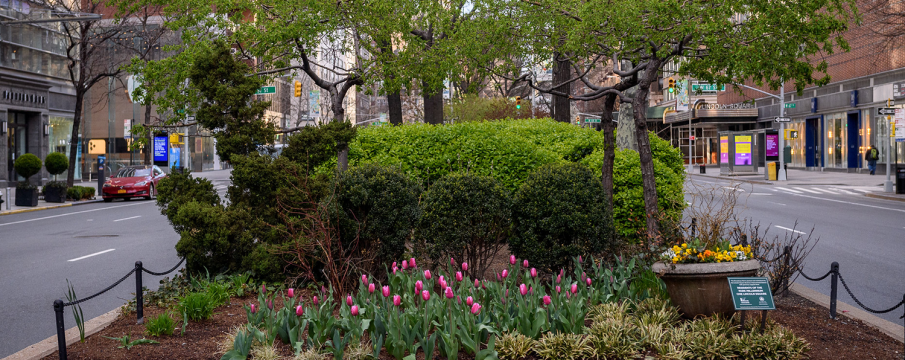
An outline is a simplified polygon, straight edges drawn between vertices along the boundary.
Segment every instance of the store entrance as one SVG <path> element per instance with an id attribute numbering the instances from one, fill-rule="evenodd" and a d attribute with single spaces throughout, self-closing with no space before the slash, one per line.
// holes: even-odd
<path id="1" fill-rule="evenodd" d="M 8 137 L 7 141 L 8 147 L 8 169 L 10 181 L 24 181 L 25 179 L 21 177 L 16 173 L 13 165 L 16 158 L 27 152 L 27 122 L 25 113 L 15 112 L 8 112 L 8 129 L 7 133 Z"/>
<path id="2" fill-rule="evenodd" d="M 862 145 L 860 143 L 861 137 L 859 133 L 861 128 L 859 112 L 847 113 L 847 140 L 848 144 L 847 161 L 847 168 L 861 168 L 862 164 L 861 162 L 862 158 L 860 150 Z"/>
<path id="3" fill-rule="evenodd" d="M 819 166 L 819 163 L 821 150 L 819 145 L 820 141 L 820 136 L 818 124 L 818 118 L 806 119 L 805 132 L 805 159 L 806 167 L 815 167 Z"/>

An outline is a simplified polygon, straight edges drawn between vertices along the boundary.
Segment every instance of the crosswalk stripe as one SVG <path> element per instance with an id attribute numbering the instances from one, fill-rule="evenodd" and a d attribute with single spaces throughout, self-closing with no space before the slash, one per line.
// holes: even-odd
<path id="1" fill-rule="evenodd" d="M 818 191 L 819 192 L 831 194 L 835 195 L 839 194 L 835 192 L 827 189 L 817 188 L 811 188 L 810 190 Z"/>
<path id="2" fill-rule="evenodd" d="M 851 195 L 856 195 L 855 193 L 848 191 L 844 189 L 832 188 L 833 190 L 838 191 L 844 194 Z"/>
<path id="3" fill-rule="evenodd" d="M 822 195 L 823 193 L 816 191 L 799 187 L 795 187 L 795 189 L 800 190 L 806 192 L 817 194 L 821 194 Z"/>
<path id="4" fill-rule="evenodd" d="M 802 192 L 795 190 L 790 189 L 781 187 L 776 187 L 776 189 L 780 190 L 797 194 L 801 194 Z"/>
<path id="5" fill-rule="evenodd" d="M 875 192 L 873 190 L 867 189 L 852 189 L 853 191 L 857 191 L 865 193 Z"/>

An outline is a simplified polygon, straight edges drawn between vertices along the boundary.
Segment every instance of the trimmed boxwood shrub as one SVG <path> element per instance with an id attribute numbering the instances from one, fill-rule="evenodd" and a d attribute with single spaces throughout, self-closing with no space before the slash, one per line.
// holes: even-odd
<path id="1" fill-rule="evenodd" d="M 424 193 L 421 204 L 423 213 L 418 231 L 418 238 L 425 243 L 424 249 L 435 263 L 442 259 L 453 257 L 458 261 L 469 262 L 468 274 L 474 277 L 481 277 L 496 253 L 506 244 L 511 232 L 511 200 L 509 192 L 499 181 L 491 177 L 471 174 L 454 173 L 444 176 L 436 182 Z"/>
<path id="2" fill-rule="evenodd" d="M 350 251 L 357 238 L 362 259 L 374 259 L 371 263 L 363 264 L 368 272 L 376 273 L 377 267 L 401 256 L 419 217 L 420 210 L 418 199 L 421 194 L 420 183 L 410 178 L 397 168 L 373 165 L 351 168 L 334 179 L 333 195 L 325 198 L 333 225 L 339 230 L 340 239 L 345 249 Z"/>
<path id="3" fill-rule="evenodd" d="M 28 179 L 39 172 L 42 166 L 41 160 L 35 155 L 30 153 L 26 153 L 18 157 L 14 163 L 15 172 L 26 179 L 24 182 L 19 182 L 17 188 L 35 188 L 35 186 L 31 185 Z"/>
<path id="4" fill-rule="evenodd" d="M 44 165 L 50 175 L 54 175 L 55 176 L 61 174 L 67 170 L 69 166 L 69 162 L 67 158 L 64 154 L 58 152 L 54 152 L 47 155 Z"/>
<path id="5" fill-rule="evenodd" d="M 599 174 L 580 164 L 551 164 L 542 167 L 532 173 L 516 193 L 514 197 L 513 212 L 515 234 L 510 241 L 510 250 L 515 256 L 529 260 L 533 267 L 550 272 L 569 267 L 573 257 L 580 255 L 595 255 L 603 252 L 613 245 L 613 229 L 603 202 L 604 197 Z"/>

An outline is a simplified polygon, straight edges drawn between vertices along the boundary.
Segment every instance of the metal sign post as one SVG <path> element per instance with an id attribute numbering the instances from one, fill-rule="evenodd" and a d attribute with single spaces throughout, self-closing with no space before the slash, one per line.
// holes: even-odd
<path id="1" fill-rule="evenodd" d="M 892 99 L 887 99 L 887 108 L 882 108 L 878 109 L 878 115 L 886 115 L 887 137 L 886 167 L 886 181 L 884 185 L 884 192 L 891 193 L 894 191 L 891 179 L 891 163 L 892 155 L 891 151 L 892 135 L 891 122 L 890 124 L 891 115 L 895 114 L 895 109 L 890 108 L 894 103 Z"/>

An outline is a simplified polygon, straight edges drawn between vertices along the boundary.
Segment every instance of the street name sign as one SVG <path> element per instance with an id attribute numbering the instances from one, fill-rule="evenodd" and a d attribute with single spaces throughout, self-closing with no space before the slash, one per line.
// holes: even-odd
<path id="1" fill-rule="evenodd" d="M 256 91 L 255 95 L 272 94 L 276 93 L 275 92 L 275 86 L 263 86 Z"/>
<path id="2" fill-rule="evenodd" d="M 784 106 L 784 108 L 796 108 L 796 104 L 794 103 L 785 103 Z"/>
<path id="3" fill-rule="evenodd" d="M 691 87 L 692 92 L 710 92 L 725 91 L 725 85 L 722 85 L 718 88 L 716 84 L 692 84 Z"/>
<path id="4" fill-rule="evenodd" d="M 586 118 L 585 121 L 585 123 L 600 123 L 601 121 L 601 119 L 599 118 Z"/>
<path id="5" fill-rule="evenodd" d="M 791 118 L 785 117 L 776 117 L 775 120 L 775 122 L 790 122 L 791 120 Z"/>
<path id="6" fill-rule="evenodd" d="M 775 307 L 768 279 L 765 277 L 729 277 L 728 280 L 735 310 L 775 310 Z"/>
<path id="7" fill-rule="evenodd" d="M 878 108 L 878 115 L 895 115 L 895 108 Z"/>

